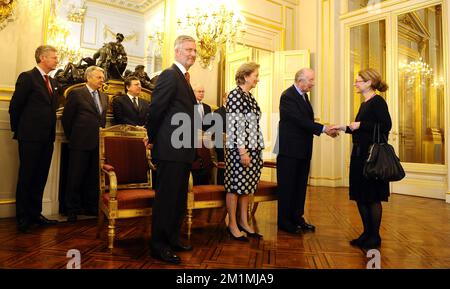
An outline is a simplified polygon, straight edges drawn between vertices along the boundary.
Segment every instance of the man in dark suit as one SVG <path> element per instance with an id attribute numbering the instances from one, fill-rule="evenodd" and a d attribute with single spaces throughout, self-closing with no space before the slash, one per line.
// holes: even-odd
<path id="1" fill-rule="evenodd" d="M 42 198 L 48 175 L 51 162 L 55 137 L 57 98 L 57 83 L 47 74 L 56 68 L 58 62 L 57 49 L 48 45 L 38 46 L 35 52 L 36 67 L 19 75 L 9 107 L 11 129 L 14 134 L 13 138 L 18 140 L 20 164 L 16 194 L 16 215 L 19 231 L 27 232 L 33 224 L 53 224 L 57 221 L 49 220 L 41 215 L 42 207 Z"/>
<path id="2" fill-rule="evenodd" d="M 131 76 L 126 78 L 124 83 L 126 95 L 116 96 L 113 101 L 113 106 L 114 124 L 127 124 L 137 126 L 142 126 L 145 124 L 148 110 L 149 102 L 139 97 L 142 89 L 140 81 L 136 76 Z"/>
<path id="3" fill-rule="evenodd" d="M 98 210 L 99 178 L 99 127 L 105 127 L 108 104 L 108 99 L 106 95 L 99 91 L 104 82 L 104 72 L 102 68 L 96 66 L 92 66 L 86 69 L 85 76 L 87 81 L 86 85 L 72 91 L 68 96 L 68 100 L 63 112 L 62 121 L 65 134 L 69 142 L 69 159 L 67 183 L 65 200 L 68 216 L 68 221 L 73 222 L 77 220 L 77 214 L 93 215 L 97 215 Z"/>
<path id="4" fill-rule="evenodd" d="M 193 89 L 196 99 L 195 112 L 201 121 L 202 119 L 202 131 L 207 131 L 211 125 L 207 125 L 203 123 L 203 119 L 209 114 L 212 112 L 211 108 L 208 104 L 204 103 L 203 104 L 203 100 L 205 95 L 205 89 L 203 85 L 199 84 L 198 84 L 193 87 Z"/>
<path id="5" fill-rule="evenodd" d="M 173 251 L 187 251 L 192 250 L 192 246 L 182 244 L 179 238 L 182 222 L 185 217 L 189 176 L 190 169 L 195 157 L 195 152 L 193 144 L 194 132 L 193 134 L 194 106 L 196 100 L 189 81 L 190 77 L 187 71 L 194 64 L 196 57 L 196 42 L 191 36 L 178 36 L 175 42 L 175 60 L 173 65 L 161 73 L 152 96 L 146 127 L 148 132 L 148 145 L 153 148 L 152 158 L 156 161 L 157 169 L 156 194 L 153 206 L 153 212 L 151 249 L 153 257 L 171 263 L 178 264 L 181 260 Z M 181 120 L 178 126 L 171 123 L 176 123 Z M 182 135 L 178 134 L 182 128 Z"/>
<path id="6" fill-rule="evenodd" d="M 314 86 L 314 71 L 305 67 L 295 74 L 295 83 L 282 93 L 280 101 L 279 142 L 279 149 L 277 160 L 278 202 L 278 228 L 287 232 L 296 234 L 305 231 L 314 231 L 315 227 L 304 220 L 304 209 L 313 142 L 313 135 L 319 136 L 324 132 L 333 137 L 337 135 L 337 131 L 332 129 L 332 126 L 327 126 L 314 122 L 314 114 L 313 109 L 309 101 L 307 93 L 311 91 Z"/>

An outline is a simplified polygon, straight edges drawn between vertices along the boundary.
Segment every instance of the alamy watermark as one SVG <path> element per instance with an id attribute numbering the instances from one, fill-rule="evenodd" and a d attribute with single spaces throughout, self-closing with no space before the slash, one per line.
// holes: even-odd
<path id="1" fill-rule="evenodd" d="M 81 254 L 79 250 L 75 249 L 71 249 L 67 251 L 66 256 L 68 258 L 70 258 L 67 263 L 66 268 L 69 269 L 81 269 Z"/>
<path id="2" fill-rule="evenodd" d="M 379 250 L 375 249 L 372 249 L 368 251 L 366 255 L 369 260 L 366 267 L 368 269 L 381 269 L 381 254 Z"/>

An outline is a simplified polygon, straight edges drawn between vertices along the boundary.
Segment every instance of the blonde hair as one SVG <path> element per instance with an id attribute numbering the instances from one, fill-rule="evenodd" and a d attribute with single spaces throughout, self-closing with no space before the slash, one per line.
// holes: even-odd
<path id="1" fill-rule="evenodd" d="M 383 92 L 387 91 L 389 87 L 387 83 L 383 80 L 381 74 L 377 71 L 376 70 L 371 68 L 369 68 L 359 71 L 358 75 L 366 82 L 371 80 L 371 87 L 373 90 L 377 90 L 381 92 Z"/>
<path id="2" fill-rule="evenodd" d="M 235 75 L 236 84 L 239 85 L 241 85 L 245 83 L 245 77 L 250 75 L 256 70 L 260 68 L 260 65 L 254 62 L 249 62 L 242 64 L 238 69 Z"/>

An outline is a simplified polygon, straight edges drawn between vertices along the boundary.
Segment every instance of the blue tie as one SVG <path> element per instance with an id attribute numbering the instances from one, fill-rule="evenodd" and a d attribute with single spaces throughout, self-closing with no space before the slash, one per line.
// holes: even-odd
<path id="1" fill-rule="evenodd" d="M 92 94 L 94 98 L 94 100 L 96 104 L 98 112 L 101 116 L 102 112 L 102 109 L 99 98 L 98 91 L 93 91 Z"/>

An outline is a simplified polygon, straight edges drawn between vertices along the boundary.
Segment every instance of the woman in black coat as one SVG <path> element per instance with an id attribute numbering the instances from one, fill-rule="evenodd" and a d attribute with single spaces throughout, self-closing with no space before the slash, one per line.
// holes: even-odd
<path id="1" fill-rule="evenodd" d="M 387 140 L 392 124 L 388 109 L 387 102 L 375 91 L 384 92 L 388 89 L 388 85 L 381 79 L 381 75 L 376 70 L 369 68 L 359 72 L 354 84 L 356 91 L 364 96 L 364 102 L 362 102 L 355 120 L 348 126 L 342 126 L 338 128 L 352 135 L 353 147 L 351 156 L 349 180 L 350 186 L 350 199 L 356 201 L 363 225 L 364 229 L 363 233 L 356 239 L 350 241 L 350 245 L 361 247 L 366 249 L 377 248 L 381 245 L 381 238 L 379 232 L 382 214 L 382 201 L 387 201 L 390 194 L 389 189 L 389 182 L 366 179 L 363 175 L 363 169 L 369 153 L 369 149 L 373 141 L 373 133 L 375 125 L 379 123 L 380 129 L 380 134 Z"/>

